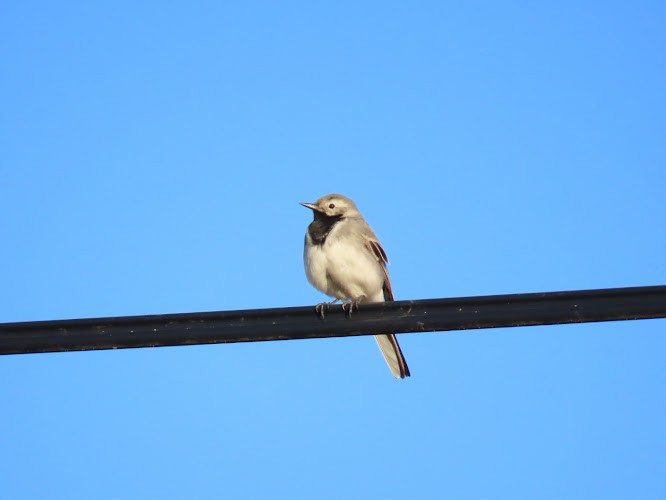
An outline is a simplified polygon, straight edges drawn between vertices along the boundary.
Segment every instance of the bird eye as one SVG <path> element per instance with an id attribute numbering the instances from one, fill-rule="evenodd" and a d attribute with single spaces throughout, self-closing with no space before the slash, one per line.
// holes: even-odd
<path id="1" fill-rule="evenodd" d="M 331 209 L 335 208 L 335 204 L 331 203 L 330 205 L 329 203 L 329 208 Z"/>

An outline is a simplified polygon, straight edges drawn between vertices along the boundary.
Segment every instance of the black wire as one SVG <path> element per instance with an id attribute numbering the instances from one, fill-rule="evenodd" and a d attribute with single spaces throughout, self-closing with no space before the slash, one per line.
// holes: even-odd
<path id="1" fill-rule="evenodd" d="M 400 301 L 375 304 L 361 304 L 349 319 L 338 305 L 331 307 L 323 320 L 316 314 L 314 306 L 232 311 L 45 321 L 13 323 L 0 323 L 0 354 L 14 354 L 201 344 L 315 338 L 393 333 L 460 330 L 468 329 L 659 318 L 666 318 L 666 286 L 640 287 L 437 299 Z"/>

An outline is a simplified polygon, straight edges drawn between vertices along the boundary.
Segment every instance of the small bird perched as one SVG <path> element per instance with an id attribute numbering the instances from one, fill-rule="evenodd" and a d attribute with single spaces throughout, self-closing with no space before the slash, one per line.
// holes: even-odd
<path id="1" fill-rule="evenodd" d="M 352 200 L 340 194 L 329 194 L 312 203 L 300 203 L 314 212 L 314 220 L 308 227 L 305 237 L 304 254 L 305 272 L 310 283 L 317 289 L 325 294 L 335 298 L 334 302 L 340 300 L 347 301 L 349 313 L 360 302 L 374 302 L 393 301 L 394 298 L 387 268 L 388 259 L 376 235 L 364 219 Z M 397 340 L 394 334 L 381 334 L 374 336 L 391 371 L 396 378 L 403 378 L 411 375 Z"/>

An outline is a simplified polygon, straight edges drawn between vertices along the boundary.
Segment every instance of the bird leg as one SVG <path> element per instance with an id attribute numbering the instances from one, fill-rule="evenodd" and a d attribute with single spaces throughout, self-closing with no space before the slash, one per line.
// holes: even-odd
<path id="1" fill-rule="evenodd" d="M 367 298 L 362 295 L 354 299 L 346 301 L 342 304 L 342 308 L 349 318 L 351 318 L 353 312 L 358 312 L 358 305 Z"/>
<path id="2" fill-rule="evenodd" d="M 334 299 L 333 301 L 329 302 L 324 302 L 320 303 L 315 306 L 315 310 L 318 316 L 322 319 L 324 319 L 325 315 L 328 311 L 330 307 L 330 305 L 335 303 L 339 301 L 341 299 Z"/>

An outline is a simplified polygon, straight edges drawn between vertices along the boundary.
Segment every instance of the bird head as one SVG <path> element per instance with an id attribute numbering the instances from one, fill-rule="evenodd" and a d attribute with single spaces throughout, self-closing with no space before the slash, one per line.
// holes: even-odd
<path id="1" fill-rule="evenodd" d="M 301 205 L 312 210 L 315 215 L 315 219 L 319 215 L 326 217 L 338 218 L 359 215 L 361 214 L 352 200 L 340 194 L 329 194 L 320 198 L 313 203 L 301 203 Z"/>

